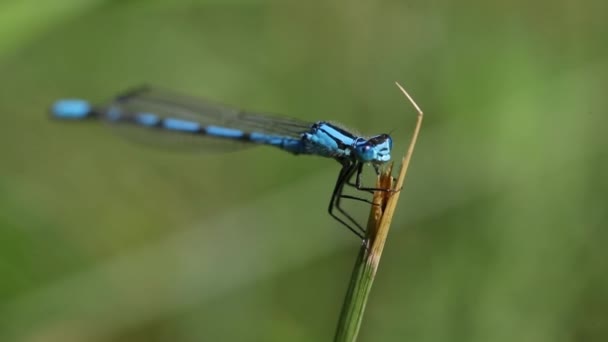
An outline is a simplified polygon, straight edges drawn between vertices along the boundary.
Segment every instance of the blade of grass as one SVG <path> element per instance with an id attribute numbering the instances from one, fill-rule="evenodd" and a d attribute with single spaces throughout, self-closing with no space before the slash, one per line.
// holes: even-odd
<path id="1" fill-rule="evenodd" d="M 396 191 L 375 191 L 372 202 L 379 205 L 373 205 L 371 209 L 367 227 L 367 238 L 363 242 L 352 273 L 351 279 L 343 305 L 335 336 L 334 341 L 345 342 L 356 341 L 371 288 L 377 271 L 392 219 L 406 175 L 422 123 L 423 113 L 415 102 L 397 81 L 397 86 L 408 99 L 418 112 L 417 122 L 407 151 L 401 162 L 401 168 L 398 176 L 393 183 L 392 172 L 392 164 L 378 176 L 377 188 L 392 189 Z"/>

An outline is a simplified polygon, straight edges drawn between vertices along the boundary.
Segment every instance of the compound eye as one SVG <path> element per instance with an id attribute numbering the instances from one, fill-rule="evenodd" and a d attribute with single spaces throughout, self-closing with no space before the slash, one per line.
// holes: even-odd
<path id="1" fill-rule="evenodd" d="M 373 160 L 375 156 L 374 149 L 368 144 L 364 144 L 366 145 L 361 146 L 359 150 L 359 157 L 360 157 L 362 161 L 371 161 Z"/>

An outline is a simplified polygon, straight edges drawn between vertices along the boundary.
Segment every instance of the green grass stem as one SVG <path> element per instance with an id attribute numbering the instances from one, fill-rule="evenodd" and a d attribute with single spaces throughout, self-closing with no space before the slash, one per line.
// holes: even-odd
<path id="1" fill-rule="evenodd" d="M 366 305 L 379 264 L 395 209 L 401 192 L 420 129 L 423 117 L 423 113 L 407 92 L 397 83 L 399 88 L 417 110 L 418 118 L 408 149 L 402 160 L 401 167 L 398 177 L 393 180 L 392 175 L 392 165 L 379 175 L 377 182 L 377 188 L 392 189 L 396 191 L 375 191 L 372 202 L 379 205 L 372 205 L 367 226 L 367 237 L 363 242 L 354 267 L 346 296 L 343 305 L 334 340 L 338 342 L 349 342 L 356 341 L 365 310 Z"/>

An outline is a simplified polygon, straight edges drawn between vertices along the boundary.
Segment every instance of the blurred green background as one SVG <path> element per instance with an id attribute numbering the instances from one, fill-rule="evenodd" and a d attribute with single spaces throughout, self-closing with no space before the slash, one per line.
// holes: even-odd
<path id="1" fill-rule="evenodd" d="M 0 341 L 331 341 L 359 242 L 325 213 L 339 165 L 321 158 L 295 157 L 267 147 L 226 154 L 166 153 L 117 138 L 101 124 L 50 122 L 46 110 L 55 98 L 70 96 L 102 101 L 131 86 L 149 82 L 248 109 L 283 113 L 306 120 L 333 119 L 368 134 L 391 131 L 397 145 L 396 157 L 404 151 L 415 122 L 415 112 L 392 83 L 400 80 L 427 115 L 408 179 L 369 303 L 359 340 L 363 341 L 608 341 L 607 163 L 608 49 L 606 18 L 606 1 L 518 1 L 491 3 L 480 1 L 205 1 L 1 0 L 0 15 Z M 364 217 L 365 207 L 352 207 Z"/>

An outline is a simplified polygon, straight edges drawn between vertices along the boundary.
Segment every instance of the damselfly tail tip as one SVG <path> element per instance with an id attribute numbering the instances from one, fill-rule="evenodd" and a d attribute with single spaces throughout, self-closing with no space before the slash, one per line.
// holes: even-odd
<path id="1" fill-rule="evenodd" d="M 50 111 L 52 117 L 58 119 L 75 120 L 84 119 L 89 117 L 93 115 L 93 108 L 89 102 L 85 100 L 79 99 L 62 99 L 57 101 L 51 106 Z"/>

